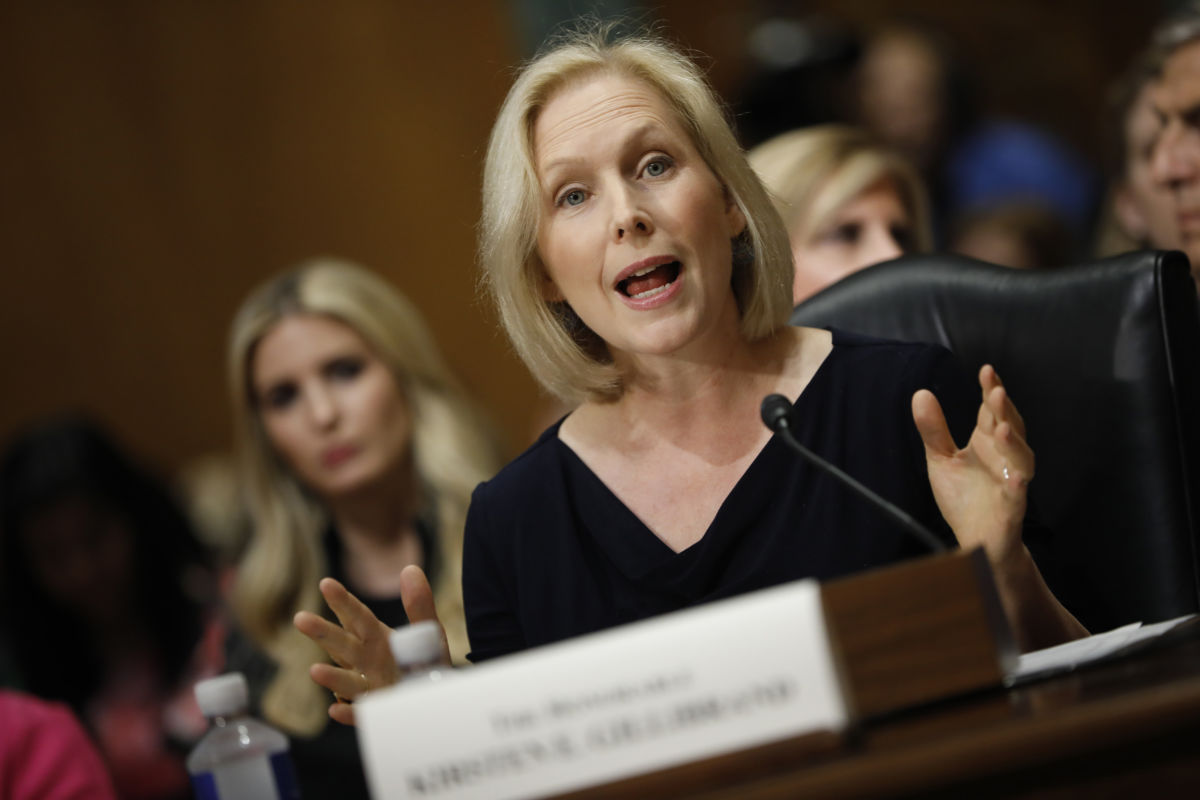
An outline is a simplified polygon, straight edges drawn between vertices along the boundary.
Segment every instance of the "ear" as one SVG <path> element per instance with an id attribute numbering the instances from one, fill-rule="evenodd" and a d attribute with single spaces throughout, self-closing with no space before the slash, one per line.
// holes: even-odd
<path id="1" fill-rule="evenodd" d="M 1131 238 L 1137 241 L 1145 241 L 1147 237 L 1148 226 L 1144 215 L 1138 207 L 1126 185 L 1123 183 L 1116 187 L 1112 195 L 1113 209 L 1116 220 L 1124 232 Z"/>

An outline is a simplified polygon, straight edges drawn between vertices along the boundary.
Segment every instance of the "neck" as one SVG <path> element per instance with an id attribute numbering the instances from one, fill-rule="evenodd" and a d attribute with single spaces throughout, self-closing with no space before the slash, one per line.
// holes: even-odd
<path id="1" fill-rule="evenodd" d="M 415 492 L 396 491 L 390 494 L 381 492 L 372 497 L 358 496 L 339 500 L 330 504 L 331 515 L 339 537 L 344 541 L 360 541 L 367 545 L 379 547 L 386 546 L 400 538 L 412 525 L 416 512 Z"/>
<path id="2" fill-rule="evenodd" d="M 664 433 L 675 431 L 697 431 L 697 421 L 704 420 L 699 429 L 714 429 L 710 422 L 733 413 L 737 419 L 744 417 L 747 404 L 756 407 L 766 387 L 775 387 L 788 355 L 789 336 L 776 334 L 755 342 L 747 342 L 739 335 L 729 337 L 710 348 L 699 358 L 679 358 L 641 359 L 637 368 L 626 382 L 625 392 L 617 402 L 621 414 Z"/>
<path id="3" fill-rule="evenodd" d="M 376 597 L 398 596 L 399 592 L 398 578 L 402 568 L 413 563 L 424 566 L 424 554 L 415 524 L 419 503 L 415 471 L 409 466 L 394 478 L 350 495 L 329 500 L 328 505 L 342 552 L 345 577 L 359 590 Z"/>

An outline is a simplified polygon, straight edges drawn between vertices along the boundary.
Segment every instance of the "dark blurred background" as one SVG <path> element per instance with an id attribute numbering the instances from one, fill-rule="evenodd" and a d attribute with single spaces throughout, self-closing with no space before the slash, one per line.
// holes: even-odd
<path id="1" fill-rule="evenodd" d="M 903 20 L 934 29 L 960 62 L 976 113 L 1037 124 L 1099 169 L 1103 95 L 1170 3 L 1121 0 L 1008 0 L 1003 3 L 920 0 L 757 2 L 686 1 L 581 3 L 528 0 L 425 3 L 379 0 L 336 3 L 8 0 L 0 5 L 0 236 L 4 249 L 5 290 L 0 295 L 0 437 L 48 413 L 79 408 L 102 420 L 133 448 L 170 470 L 227 444 L 229 428 L 223 364 L 226 328 L 244 293 L 267 276 L 313 254 L 337 254 L 383 273 L 424 309 L 450 361 L 508 434 L 513 451 L 527 443 L 536 390 L 475 288 L 474 237 L 481 160 L 490 124 L 515 67 L 557 22 L 588 10 L 662 21 L 664 33 L 703 54 L 715 85 L 734 109 L 747 146 L 771 127 L 845 112 L 832 85 L 770 121 L 754 93 L 788 69 L 829 70 L 833 86 L 853 59 L 857 32 Z"/>

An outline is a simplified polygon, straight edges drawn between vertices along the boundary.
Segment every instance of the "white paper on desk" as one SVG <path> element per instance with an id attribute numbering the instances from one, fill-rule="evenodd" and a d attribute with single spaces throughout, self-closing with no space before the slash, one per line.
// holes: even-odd
<path id="1" fill-rule="evenodd" d="M 1148 625 L 1140 622 L 1131 623 L 1108 631 L 1048 648 L 1021 655 L 1016 670 L 1005 681 L 1011 685 L 1042 675 L 1065 671 L 1106 658 L 1135 643 L 1154 638 L 1193 618 L 1195 613 L 1173 619 Z"/>
<path id="2" fill-rule="evenodd" d="M 373 799 L 382 800 L 421 798 L 539 798 L 815 731 L 844 729 L 850 718 L 826 627 L 818 583 L 800 581 L 535 649 L 455 672 L 438 683 L 411 682 L 370 694 L 356 705 L 359 739 Z"/>

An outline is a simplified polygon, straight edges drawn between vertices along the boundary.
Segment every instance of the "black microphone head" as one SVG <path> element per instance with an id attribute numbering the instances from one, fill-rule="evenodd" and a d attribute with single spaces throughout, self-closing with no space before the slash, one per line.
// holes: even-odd
<path id="1" fill-rule="evenodd" d="M 781 394 L 770 394 L 763 399 L 760 410 L 762 420 L 769 429 L 776 432 L 787 426 L 789 416 L 792 406 L 791 402 Z"/>

